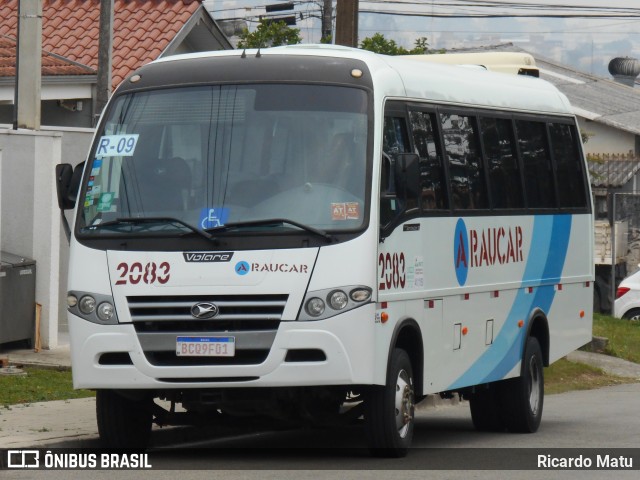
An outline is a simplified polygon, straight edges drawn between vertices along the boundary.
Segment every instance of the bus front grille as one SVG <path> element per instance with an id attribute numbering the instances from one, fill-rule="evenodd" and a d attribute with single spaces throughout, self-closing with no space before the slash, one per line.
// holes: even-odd
<path id="1" fill-rule="evenodd" d="M 260 364 L 266 359 L 275 338 L 287 300 L 287 295 L 227 295 L 223 296 L 143 296 L 127 297 L 131 319 L 146 358 L 152 365 L 161 366 L 223 365 L 237 365 Z M 176 355 L 176 338 L 185 336 L 222 336 L 235 338 L 235 356 L 226 358 L 212 357 L 185 357 Z M 200 304 L 215 305 L 216 314 L 208 318 L 199 318 L 191 313 Z"/>

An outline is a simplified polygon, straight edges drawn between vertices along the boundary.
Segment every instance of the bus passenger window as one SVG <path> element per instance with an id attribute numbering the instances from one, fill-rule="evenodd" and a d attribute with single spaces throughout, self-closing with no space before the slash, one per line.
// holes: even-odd
<path id="1" fill-rule="evenodd" d="M 488 204 L 482 162 L 477 144 L 477 137 L 472 117 L 455 114 L 442 114 L 441 119 L 444 141 L 444 146 L 448 161 L 452 195 L 453 209 L 483 209 L 488 208 Z"/>
<path id="2" fill-rule="evenodd" d="M 446 208 L 446 189 L 443 188 L 443 181 L 444 177 L 442 167 L 441 156 L 438 151 L 433 125 L 435 121 L 435 115 L 425 112 L 410 111 L 409 116 L 415 151 L 420 157 L 420 169 L 421 185 L 420 206 L 422 210 L 442 209 Z"/>
<path id="3" fill-rule="evenodd" d="M 553 183 L 553 172 L 551 166 L 551 159 L 547 150 L 546 133 L 545 123 L 517 120 L 516 123 L 518 143 L 524 166 L 525 188 L 528 208 L 551 208 L 556 206 Z"/>
<path id="4" fill-rule="evenodd" d="M 557 169 L 557 176 L 559 199 L 559 207 L 569 208 L 584 207 L 587 205 L 585 191 L 585 184 L 584 177 L 583 162 L 578 150 L 577 135 L 575 128 L 566 124 L 550 124 L 549 129 L 551 137 L 552 150 L 554 155 Z"/>
<path id="5" fill-rule="evenodd" d="M 492 208 L 505 209 L 524 208 L 524 203 L 519 168 L 513 139 L 512 122 L 506 119 L 480 118 L 480 125 L 485 155 L 487 163 L 492 204 Z"/>

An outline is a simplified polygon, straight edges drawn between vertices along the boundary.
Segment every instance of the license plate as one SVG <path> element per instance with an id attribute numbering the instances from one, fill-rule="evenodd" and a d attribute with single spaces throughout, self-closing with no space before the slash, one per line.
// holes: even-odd
<path id="1" fill-rule="evenodd" d="M 177 337 L 176 344 L 176 356 L 193 356 L 216 357 L 233 357 L 235 354 L 235 337 Z"/>

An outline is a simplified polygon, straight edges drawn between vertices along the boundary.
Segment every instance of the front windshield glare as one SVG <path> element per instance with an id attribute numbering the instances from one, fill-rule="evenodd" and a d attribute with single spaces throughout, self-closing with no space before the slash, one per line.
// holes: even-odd
<path id="1" fill-rule="evenodd" d="M 80 225 L 83 233 L 97 235 L 149 233 L 170 234 L 185 231 L 185 226 L 177 222 L 128 222 L 121 229 L 98 226 L 122 218 L 172 218 L 204 230 L 232 223 L 254 222 L 266 219 L 287 219 L 319 229 L 333 231 L 358 230 L 364 223 L 367 137 L 367 93 L 347 86 L 270 85 L 219 86 L 176 88 L 125 95 L 116 99 L 103 129 L 96 138 L 83 203 L 84 207 Z M 286 223 L 277 226 L 287 231 L 298 230 Z"/>

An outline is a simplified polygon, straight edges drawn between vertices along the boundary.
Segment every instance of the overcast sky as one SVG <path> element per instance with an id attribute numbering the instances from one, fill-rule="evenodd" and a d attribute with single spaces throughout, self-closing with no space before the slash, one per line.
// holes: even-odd
<path id="1" fill-rule="evenodd" d="M 422 1 L 400 0 L 387 1 L 375 0 L 360 0 L 359 40 L 378 32 L 406 47 L 411 47 L 417 37 L 427 36 L 432 47 L 446 49 L 511 42 L 534 53 L 571 65 L 584 71 L 606 76 L 608 62 L 615 56 L 640 56 L 640 0 L 426 0 Z M 258 16 L 266 14 L 263 6 L 283 2 L 287 0 L 208 0 L 207 6 L 217 19 L 232 18 L 246 18 L 250 29 L 255 27 Z M 318 15 L 320 0 L 307 2 L 297 1 L 295 11 L 306 18 L 297 25 L 305 42 L 314 43 L 320 40 L 320 20 L 309 16 Z M 555 15 L 624 15 L 617 18 L 588 19 L 582 18 L 437 18 L 419 15 L 430 14 L 483 15 L 505 13 Z M 366 12 L 371 10 L 407 13 L 411 15 L 385 15 Z M 507 8 L 512 4 L 519 4 L 519 9 Z"/>

